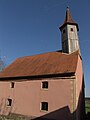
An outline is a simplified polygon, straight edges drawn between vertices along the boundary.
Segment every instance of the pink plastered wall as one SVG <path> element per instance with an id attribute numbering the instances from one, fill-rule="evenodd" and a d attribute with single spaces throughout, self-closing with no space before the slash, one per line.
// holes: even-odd
<path id="1" fill-rule="evenodd" d="M 85 112 L 84 108 L 85 109 L 84 103 L 85 105 L 84 101 L 85 103 L 84 99 L 85 95 L 84 97 L 84 78 L 82 65 L 82 61 L 80 57 L 81 56 L 78 56 L 78 60 L 76 72 L 76 114 L 77 120 L 80 120 L 82 116 L 82 115 L 86 114 L 83 112 Z"/>
<path id="2" fill-rule="evenodd" d="M 72 80 L 68 79 L 58 79 L 54 78 L 54 79 L 49 78 L 51 79 L 34 80 L 27 80 L 15 81 L 14 80 L 15 84 L 14 88 L 11 88 L 11 82 L 9 81 L 4 82 L 0 81 L 0 103 L 1 107 L 0 110 L 0 114 L 6 114 L 6 116 L 9 112 L 11 113 L 15 113 L 29 116 L 33 116 L 37 117 L 45 115 L 55 111 L 58 110 L 62 109 L 66 107 L 70 110 L 70 114 L 73 106 L 72 84 L 73 84 Z M 40 103 L 42 102 L 48 102 L 48 111 L 44 111 L 40 110 Z M 41 85 L 42 81 L 48 81 L 48 89 L 42 89 Z M 9 98 L 12 99 L 12 106 L 7 106 L 6 100 Z M 47 116 L 51 118 L 52 118 L 52 115 Z"/>

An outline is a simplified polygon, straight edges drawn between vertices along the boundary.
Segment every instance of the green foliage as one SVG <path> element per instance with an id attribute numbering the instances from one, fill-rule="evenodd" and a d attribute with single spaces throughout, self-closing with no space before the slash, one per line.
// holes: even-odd
<path id="1" fill-rule="evenodd" d="M 90 101 L 85 101 L 85 107 L 86 113 L 90 112 Z"/>
<path id="2" fill-rule="evenodd" d="M 0 116 L 0 120 L 28 120 L 23 116 L 22 116 L 14 115 L 16 116 L 10 115 L 6 116 Z M 29 118 L 29 120 L 30 120 L 30 119 Z"/>

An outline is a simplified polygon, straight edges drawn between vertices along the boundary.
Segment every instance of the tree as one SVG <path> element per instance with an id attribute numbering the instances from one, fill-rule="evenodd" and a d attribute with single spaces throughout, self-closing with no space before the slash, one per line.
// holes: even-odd
<path id="1" fill-rule="evenodd" d="M 0 73 L 5 67 L 5 66 L 4 59 L 3 61 L 0 57 Z"/>

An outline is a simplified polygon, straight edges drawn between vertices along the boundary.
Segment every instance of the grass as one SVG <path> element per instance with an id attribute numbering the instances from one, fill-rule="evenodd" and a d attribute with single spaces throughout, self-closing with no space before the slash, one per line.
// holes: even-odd
<path id="1" fill-rule="evenodd" d="M 85 107 L 86 113 L 90 112 L 90 101 L 85 101 Z"/>
<path id="2" fill-rule="evenodd" d="M 23 116 L 17 115 L 10 115 L 6 116 L 2 115 L 4 116 L 0 116 L 0 120 L 31 120 Z"/>

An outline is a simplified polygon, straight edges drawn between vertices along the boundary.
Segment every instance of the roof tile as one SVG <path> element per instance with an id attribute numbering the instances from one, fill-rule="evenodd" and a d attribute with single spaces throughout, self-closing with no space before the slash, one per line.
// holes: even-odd
<path id="1" fill-rule="evenodd" d="M 4 69 L 0 74 L 0 78 L 11 77 L 29 76 L 43 75 L 54 74 L 59 74 L 74 72 L 76 71 L 77 62 L 78 58 L 78 52 L 75 52 L 71 54 L 66 54 L 59 52 L 50 52 L 46 53 L 32 56 L 29 56 L 18 58 L 11 64 Z"/>

